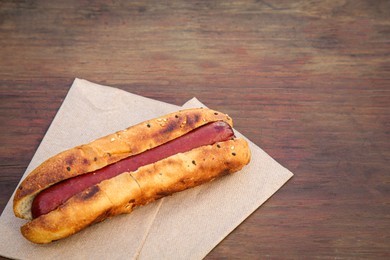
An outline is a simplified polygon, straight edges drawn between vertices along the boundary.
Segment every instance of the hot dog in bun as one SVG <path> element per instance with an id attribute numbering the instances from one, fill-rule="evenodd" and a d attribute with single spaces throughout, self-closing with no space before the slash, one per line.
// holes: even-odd
<path id="1" fill-rule="evenodd" d="M 235 137 L 232 128 L 232 119 L 227 115 L 207 108 L 198 108 L 179 111 L 135 125 L 123 130 L 62 152 L 48 159 L 30 173 L 21 183 L 17 189 L 14 197 L 13 208 L 15 216 L 30 220 L 20 228 L 23 236 L 34 243 L 46 243 L 67 237 L 94 223 L 119 214 L 130 213 L 135 207 L 143 205 L 165 196 L 208 182 L 218 177 L 238 171 L 250 161 L 251 154 L 247 143 L 244 139 Z"/>

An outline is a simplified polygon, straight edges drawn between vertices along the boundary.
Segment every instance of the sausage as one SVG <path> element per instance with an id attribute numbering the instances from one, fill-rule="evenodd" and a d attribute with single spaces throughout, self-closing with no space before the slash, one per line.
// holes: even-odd
<path id="1" fill-rule="evenodd" d="M 127 158 L 98 170 L 65 180 L 50 187 L 44 190 L 37 195 L 33 201 L 31 211 L 34 219 L 55 209 L 76 194 L 102 181 L 113 177 L 125 172 L 136 171 L 139 167 L 150 164 L 178 153 L 185 152 L 200 146 L 209 145 L 219 142 L 225 141 L 233 137 L 234 133 L 230 125 L 222 121 L 217 121 L 203 126 L 165 144 L 156 147 L 139 154 Z"/>

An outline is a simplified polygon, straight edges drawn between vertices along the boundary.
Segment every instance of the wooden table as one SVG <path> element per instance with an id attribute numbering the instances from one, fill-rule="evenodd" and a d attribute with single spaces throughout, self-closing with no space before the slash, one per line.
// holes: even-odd
<path id="1" fill-rule="evenodd" d="M 301 259 L 324 258 L 364 258 L 373 259 L 390 258 L 390 1 L 380 1 L 198 1 L 82 1 L 6 1 L 0 1 L 0 132 L 0 212 L 4 209 L 75 77 L 120 88 L 136 94 L 179 105 L 195 95 L 208 106 L 227 113 L 234 118 L 236 128 L 296 175 L 291 180 L 229 235 L 208 255 L 207 259 L 242 258 L 294 258 Z"/>

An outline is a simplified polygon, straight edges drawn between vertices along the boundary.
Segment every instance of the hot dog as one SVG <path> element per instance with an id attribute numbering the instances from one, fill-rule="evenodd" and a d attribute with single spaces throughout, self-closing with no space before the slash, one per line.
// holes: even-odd
<path id="1" fill-rule="evenodd" d="M 212 180 L 217 177 L 238 171 L 250 161 L 250 152 L 247 142 L 243 139 L 235 137 L 232 128 L 232 120 L 229 116 L 213 110 L 200 108 L 180 111 L 144 122 L 86 144 L 65 151 L 48 159 L 29 174 L 18 187 L 14 197 L 14 212 L 17 217 L 32 220 L 21 227 L 22 235 L 34 243 L 48 243 L 71 235 L 92 224 L 122 213 L 130 213 L 134 207 L 146 204 L 164 196 L 193 187 Z"/>

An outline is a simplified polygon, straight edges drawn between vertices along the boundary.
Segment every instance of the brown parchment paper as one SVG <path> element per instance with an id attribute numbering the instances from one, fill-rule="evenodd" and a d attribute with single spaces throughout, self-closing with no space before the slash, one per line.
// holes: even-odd
<path id="1" fill-rule="evenodd" d="M 252 151 L 252 159 L 249 165 L 239 172 L 193 189 L 178 193 L 137 209 L 131 214 L 118 216 L 90 227 L 68 238 L 46 245 L 35 245 L 24 239 L 18 228 L 26 222 L 13 216 L 12 208 L 12 197 L 0 217 L 0 255 L 20 259 L 189 259 L 201 259 L 227 235 L 283 185 L 293 174 L 274 160 L 257 146 L 248 140 Z M 34 168 L 49 157 L 61 151 L 92 140 L 154 117 L 175 111 L 182 108 L 177 106 L 136 95 L 114 88 L 100 85 L 76 78 L 65 99 L 24 174 L 23 178 Z M 204 106 L 200 101 L 195 98 L 185 103 L 183 108 Z"/>

